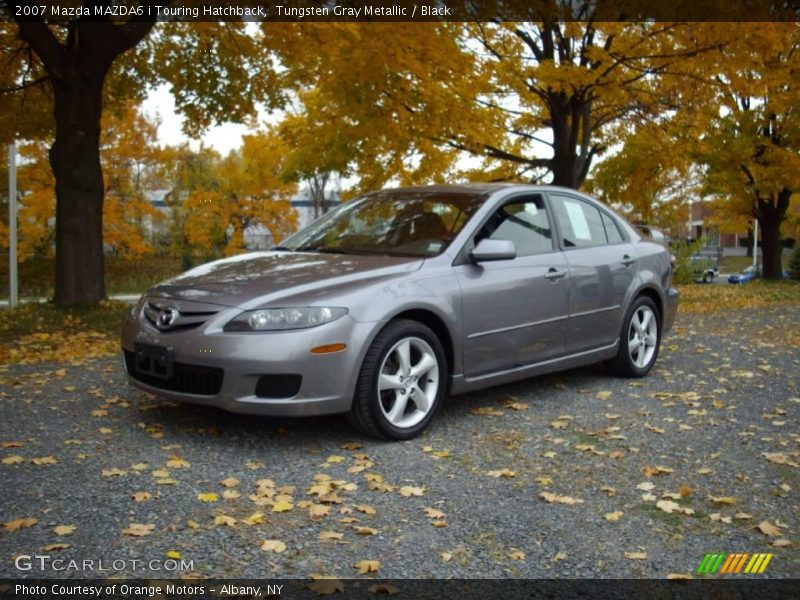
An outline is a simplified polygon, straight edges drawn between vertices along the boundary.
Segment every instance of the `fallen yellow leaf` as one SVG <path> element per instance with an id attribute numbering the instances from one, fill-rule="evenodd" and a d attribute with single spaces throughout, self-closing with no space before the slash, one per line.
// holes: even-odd
<path id="1" fill-rule="evenodd" d="M 572 505 L 583 503 L 583 500 L 574 498 L 568 496 L 560 495 L 548 492 L 540 492 L 539 497 L 549 503 L 559 503 L 563 504 Z"/>
<path id="2" fill-rule="evenodd" d="M 682 506 L 676 502 L 669 500 L 661 500 L 656 503 L 656 505 L 659 509 L 670 514 L 674 512 L 679 512 L 688 515 L 694 514 L 694 510 L 690 508 Z"/>
<path id="3" fill-rule="evenodd" d="M 502 469 L 490 471 L 487 474 L 492 477 L 499 478 L 512 478 L 516 477 L 516 472 L 512 470 L 506 468 L 502 468 Z"/>
<path id="4" fill-rule="evenodd" d="M 271 512 L 285 512 L 290 510 L 295 506 L 291 502 L 285 501 L 277 501 L 272 505 Z"/>
<path id="5" fill-rule="evenodd" d="M 362 560 L 352 565 L 357 569 L 360 574 L 365 574 L 369 573 L 376 572 L 380 569 L 381 563 L 375 560 Z"/>
<path id="6" fill-rule="evenodd" d="M 401 496 L 405 497 L 418 496 L 422 496 L 424 492 L 424 487 L 408 486 L 402 486 L 400 489 Z"/>
<path id="7" fill-rule="evenodd" d="M 38 523 L 38 519 L 34 518 L 20 518 L 4 523 L 4 530 L 9 532 L 14 531 L 21 529 L 30 527 Z"/>
<path id="8" fill-rule="evenodd" d="M 262 550 L 272 552 L 279 553 L 283 552 L 288 548 L 284 542 L 277 540 L 266 540 L 262 543 L 261 548 Z"/>
<path id="9" fill-rule="evenodd" d="M 149 535 L 154 529 L 156 525 L 150 524 L 146 524 L 130 523 L 129 527 L 122 530 L 122 533 L 129 536 L 137 537 L 141 537 Z"/>
<path id="10" fill-rule="evenodd" d="M 192 465 L 183 458 L 176 455 L 172 455 L 168 461 L 166 462 L 166 466 L 170 468 L 188 468 Z"/>
<path id="11" fill-rule="evenodd" d="M 769 522 L 765 520 L 758 524 L 757 527 L 762 533 L 768 536 L 777 536 L 781 534 L 780 530 Z"/>
<path id="12" fill-rule="evenodd" d="M 61 543 L 55 543 L 47 545 L 42 547 L 42 550 L 46 552 L 57 551 L 63 550 L 69 548 L 71 544 Z"/>
<path id="13" fill-rule="evenodd" d="M 330 515 L 331 507 L 320 504 L 313 504 L 308 507 L 309 516 L 314 517 L 320 517 L 327 516 L 329 513 Z"/>
<path id="14" fill-rule="evenodd" d="M 214 522 L 215 525 L 221 525 L 231 527 L 235 527 L 236 523 L 236 519 L 226 515 L 216 515 Z"/>
<path id="15" fill-rule="evenodd" d="M 330 595 L 336 593 L 343 593 L 345 587 L 343 582 L 339 579 L 331 576 L 311 575 L 313 581 L 306 586 L 309 590 L 313 591 L 319 595 Z"/>
<path id="16" fill-rule="evenodd" d="M 55 534 L 60 536 L 72 534 L 76 529 L 76 525 L 62 525 L 54 528 L 53 531 Z"/>
<path id="17" fill-rule="evenodd" d="M 709 500 L 714 504 L 725 505 L 736 505 L 736 499 L 732 497 L 721 497 L 709 496 Z"/>
<path id="18" fill-rule="evenodd" d="M 363 526 L 359 526 L 355 528 L 355 533 L 358 535 L 376 535 L 378 532 L 378 530 L 374 528 Z"/>
<path id="19" fill-rule="evenodd" d="M 476 407 L 468 410 L 472 414 L 482 416 L 504 416 L 504 411 L 490 407 Z"/>

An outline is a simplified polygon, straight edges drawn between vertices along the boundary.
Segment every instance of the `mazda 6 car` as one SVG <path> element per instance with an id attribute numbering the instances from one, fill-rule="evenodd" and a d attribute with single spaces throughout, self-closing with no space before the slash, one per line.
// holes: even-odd
<path id="1" fill-rule="evenodd" d="M 448 396 L 604 360 L 616 375 L 644 377 L 656 362 L 662 335 L 672 327 L 679 295 L 672 285 L 672 264 L 664 245 L 646 239 L 608 207 L 576 191 L 548 186 L 506 185 L 426 186 L 378 191 L 343 204 L 271 250 L 244 254 L 202 265 L 149 289 L 130 312 L 121 332 L 124 361 L 130 382 L 139 389 L 172 399 L 255 415 L 294 416 L 348 413 L 353 424 L 370 435 L 395 439 L 411 439 L 427 426 Z"/>

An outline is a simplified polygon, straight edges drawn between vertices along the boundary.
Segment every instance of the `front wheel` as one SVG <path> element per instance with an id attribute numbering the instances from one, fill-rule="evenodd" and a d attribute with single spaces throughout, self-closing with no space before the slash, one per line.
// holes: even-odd
<path id="1" fill-rule="evenodd" d="M 349 419 L 359 430 L 376 437 L 404 440 L 416 437 L 427 427 L 442 403 L 446 388 L 447 376 L 447 365 L 443 348 L 437 336 L 426 326 L 415 321 L 400 320 L 389 323 L 377 336 L 370 347 L 363 362 Z"/>
<path id="2" fill-rule="evenodd" d="M 612 371 L 619 375 L 627 377 L 643 377 L 650 371 L 657 358 L 660 346 L 660 327 L 658 310 L 653 300 L 645 296 L 641 296 L 634 301 L 625 318 L 620 338 L 620 343 L 617 356 L 608 363 Z"/>

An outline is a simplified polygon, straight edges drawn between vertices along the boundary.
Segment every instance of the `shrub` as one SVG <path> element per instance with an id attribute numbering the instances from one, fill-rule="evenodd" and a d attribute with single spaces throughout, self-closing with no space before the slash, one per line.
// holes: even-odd
<path id="1" fill-rule="evenodd" d="M 797 244 L 791 254 L 789 259 L 789 263 L 788 268 L 790 277 L 796 280 L 800 280 L 800 244 Z"/>
<path id="2" fill-rule="evenodd" d="M 701 239 L 690 243 L 682 240 L 673 242 L 670 249 L 676 260 L 676 265 L 673 279 L 676 284 L 688 284 L 694 282 L 694 277 L 693 273 L 694 267 L 690 258 L 697 253 L 705 242 Z"/>

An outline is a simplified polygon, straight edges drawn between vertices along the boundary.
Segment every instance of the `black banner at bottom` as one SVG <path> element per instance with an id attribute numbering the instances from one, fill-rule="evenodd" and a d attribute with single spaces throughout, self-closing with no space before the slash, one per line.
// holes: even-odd
<path id="1" fill-rule="evenodd" d="M 288 600 L 329 596 L 344 599 L 374 599 L 384 597 L 400 599 L 441 600 L 452 598 L 461 600 L 558 599 L 592 600 L 642 598 L 649 600 L 686 599 L 757 599 L 780 600 L 800 597 L 800 580 L 711 579 L 657 580 L 566 579 L 557 580 L 459 579 L 405 580 L 320 578 L 304 579 L 224 580 L 220 579 L 166 580 L 99 579 L 0 580 L 0 600 L 29 600 L 38 599 L 61 600 L 112 599 L 199 600 L 282 598 Z"/>

